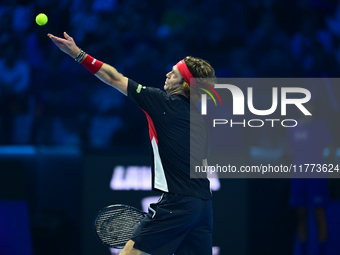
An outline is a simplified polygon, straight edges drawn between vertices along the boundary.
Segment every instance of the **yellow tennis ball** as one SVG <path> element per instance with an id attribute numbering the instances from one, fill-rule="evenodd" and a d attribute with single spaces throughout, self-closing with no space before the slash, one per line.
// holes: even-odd
<path id="1" fill-rule="evenodd" d="M 36 18 L 36 23 L 41 26 L 45 25 L 48 21 L 48 17 L 43 13 L 41 13 L 37 15 Z"/>

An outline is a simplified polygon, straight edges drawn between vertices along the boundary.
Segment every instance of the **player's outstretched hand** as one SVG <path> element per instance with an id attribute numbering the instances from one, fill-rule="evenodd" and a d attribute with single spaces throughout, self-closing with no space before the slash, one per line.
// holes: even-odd
<path id="1" fill-rule="evenodd" d="M 75 43 L 72 37 L 70 37 L 65 31 L 64 34 L 65 39 L 58 37 L 55 36 L 49 33 L 47 35 L 59 48 L 61 50 L 72 57 L 72 58 L 76 58 L 76 57 L 80 51 L 80 49 Z"/>

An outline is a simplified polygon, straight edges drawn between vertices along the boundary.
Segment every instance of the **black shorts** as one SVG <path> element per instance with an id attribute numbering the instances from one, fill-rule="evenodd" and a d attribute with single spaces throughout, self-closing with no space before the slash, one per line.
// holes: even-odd
<path id="1" fill-rule="evenodd" d="M 194 197 L 176 194 L 164 193 L 158 202 L 150 204 L 148 214 L 140 223 L 133 233 L 131 238 L 135 243 L 134 248 L 153 255 L 207 255 L 212 255 L 212 234 L 213 220 L 212 201 L 199 199 Z"/>

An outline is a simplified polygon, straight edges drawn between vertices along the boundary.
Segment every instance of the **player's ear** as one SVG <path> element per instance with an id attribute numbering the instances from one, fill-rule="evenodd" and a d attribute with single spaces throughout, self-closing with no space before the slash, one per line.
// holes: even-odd
<path id="1" fill-rule="evenodd" d="M 190 85 L 186 82 L 183 80 L 183 90 L 185 91 L 190 90 Z"/>

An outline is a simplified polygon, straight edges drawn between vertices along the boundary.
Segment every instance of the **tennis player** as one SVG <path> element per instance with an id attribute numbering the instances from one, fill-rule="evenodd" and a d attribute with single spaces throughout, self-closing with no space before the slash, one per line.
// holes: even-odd
<path id="1" fill-rule="evenodd" d="M 49 38 L 64 52 L 80 63 L 103 82 L 117 89 L 143 110 L 147 117 L 153 156 L 152 175 L 152 188 L 163 193 L 161 197 L 157 203 L 150 204 L 147 216 L 141 221 L 120 255 L 143 255 L 147 254 L 158 255 L 207 255 L 212 254 L 212 230 L 213 220 L 210 184 L 208 178 L 190 178 L 190 162 L 193 166 L 202 165 L 207 165 L 207 158 L 209 147 L 209 138 L 202 118 L 197 107 L 190 107 L 192 102 L 198 102 L 200 98 L 198 84 L 191 78 L 215 78 L 214 69 L 205 61 L 199 58 L 187 57 L 177 63 L 167 75 L 164 87 L 165 92 L 159 89 L 141 85 L 117 72 L 115 68 L 92 57 L 80 49 L 65 31 L 63 39 L 48 33 Z"/>

